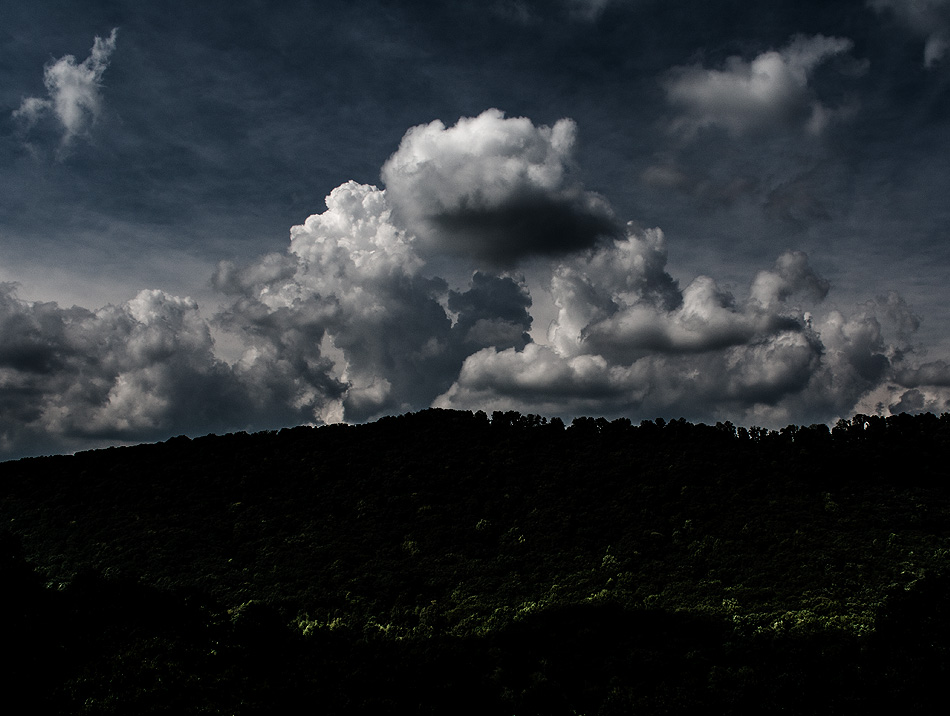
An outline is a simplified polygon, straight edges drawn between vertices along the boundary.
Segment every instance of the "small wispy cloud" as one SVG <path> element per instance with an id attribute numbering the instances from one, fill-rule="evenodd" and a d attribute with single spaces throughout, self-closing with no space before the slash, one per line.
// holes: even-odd
<path id="1" fill-rule="evenodd" d="M 556 2 L 533 0 L 494 0 L 490 6 L 491 12 L 507 22 L 526 26 L 542 22 L 544 18 L 553 16 L 558 18 L 581 23 L 597 23 L 609 6 L 613 5 L 632 4 L 635 0 L 560 0 Z"/>
<path id="2" fill-rule="evenodd" d="M 869 0 L 867 4 L 879 13 L 891 11 L 901 24 L 925 39 L 923 64 L 928 69 L 933 67 L 944 58 L 950 48 L 950 0 Z"/>
<path id="3" fill-rule="evenodd" d="M 73 55 L 66 55 L 45 66 L 44 81 L 48 94 L 47 98 L 27 97 L 13 113 L 14 119 L 20 122 L 25 132 L 29 131 L 46 116 L 52 115 L 57 120 L 62 132 L 61 148 L 67 148 L 76 137 L 86 135 L 101 111 L 102 102 L 101 91 L 102 78 L 116 46 L 117 28 L 113 28 L 106 40 L 96 36 L 89 57 L 79 64 Z"/>
<path id="4" fill-rule="evenodd" d="M 577 16 L 588 21 L 593 21 L 599 18 L 606 8 L 613 0 L 567 0 L 567 5 L 570 11 Z"/>
<path id="5" fill-rule="evenodd" d="M 690 135 L 703 127 L 718 126 L 736 135 L 756 130 L 802 123 L 810 133 L 820 134 L 836 115 L 846 113 L 846 109 L 832 109 L 820 102 L 809 85 L 811 75 L 818 66 L 835 56 L 848 52 L 854 44 L 848 39 L 817 35 L 813 37 L 797 36 L 783 49 L 764 52 L 749 62 L 737 56 L 728 58 L 723 69 L 710 69 L 697 65 L 673 68 L 662 81 L 668 101 L 682 112 L 673 127 Z"/>

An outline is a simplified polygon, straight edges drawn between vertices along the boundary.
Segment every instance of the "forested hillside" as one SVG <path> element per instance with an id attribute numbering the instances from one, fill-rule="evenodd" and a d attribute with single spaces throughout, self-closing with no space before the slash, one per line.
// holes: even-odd
<path id="1" fill-rule="evenodd" d="M 831 430 L 822 425 L 773 431 L 673 422 L 578 419 L 569 426 L 530 415 L 429 410 L 367 424 L 205 437 L 0 464 L 0 520 L 5 531 L 0 558 L 11 653 L 20 654 L 8 688 L 53 713 L 477 713 L 481 714 L 858 713 L 871 708 L 926 712 L 950 675 L 950 416 L 854 417 Z"/>

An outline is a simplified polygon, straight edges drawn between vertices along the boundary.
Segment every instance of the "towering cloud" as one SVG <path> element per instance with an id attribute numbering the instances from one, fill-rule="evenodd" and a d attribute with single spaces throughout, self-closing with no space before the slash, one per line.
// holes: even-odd
<path id="1" fill-rule="evenodd" d="M 97 311 L 21 301 L 13 285 L 0 285 L 0 456 L 64 449 L 110 441 L 342 420 L 358 421 L 431 405 L 484 410 L 509 409 L 562 415 L 680 416 L 772 425 L 835 419 L 855 411 L 950 410 L 950 368 L 942 361 L 916 362 L 912 338 L 920 321 L 897 294 L 877 298 L 851 312 L 823 307 L 830 287 L 801 252 L 785 252 L 738 294 L 702 274 L 682 288 L 667 269 L 666 239 L 661 229 L 615 228 L 609 207 L 570 178 L 569 156 L 574 126 L 565 120 L 548 129 L 492 110 L 448 129 L 437 123 L 411 129 L 383 171 L 387 189 L 347 181 L 326 196 L 326 209 L 291 229 L 289 248 L 242 265 L 221 262 L 213 280 L 225 305 L 208 325 L 194 301 L 153 290 Z M 461 254 L 463 264 L 510 263 L 532 255 L 531 282 L 510 270 L 474 268 L 460 286 L 440 274 L 446 255 Z M 232 363 L 218 357 L 212 336 L 218 334 L 241 349 Z M 532 325 L 538 315 L 554 315 L 543 343 L 532 341 Z"/>
<path id="2" fill-rule="evenodd" d="M 103 74 L 109 65 L 110 58 L 116 46 L 117 28 L 113 28 L 108 38 L 95 37 L 90 56 L 78 65 L 74 56 L 67 55 L 46 66 L 44 72 L 44 81 L 48 94 L 48 99 L 30 97 L 23 100 L 20 107 L 14 113 L 14 117 L 22 122 L 28 131 L 46 114 L 52 112 L 61 127 L 63 147 L 67 145 L 77 136 L 82 136 L 100 113 L 101 101 L 100 88 Z"/>
<path id="3" fill-rule="evenodd" d="M 704 127 L 717 126 L 737 135 L 750 131 L 783 126 L 803 126 L 811 133 L 820 134 L 838 111 L 822 104 L 809 85 L 810 76 L 817 67 L 830 58 L 849 51 L 853 43 L 847 39 L 817 35 L 813 37 L 797 36 L 783 49 L 764 52 L 750 61 L 734 56 L 729 58 L 722 69 L 708 69 L 698 65 L 674 68 L 664 77 L 663 84 L 669 102 L 682 113 L 673 126 L 681 131 L 691 134 Z"/>
<path id="4" fill-rule="evenodd" d="M 574 122 L 563 118 L 552 127 L 536 126 L 527 118 L 505 118 L 503 113 L 492 108 L 473 118 L 464 118 L 448 129 L 440 120 L 408 130 L 399 147 L 382 168 L 382 178 L 396 217 L 420 239 L 422 251 L 448 253 L 508 267 L 528 255 L 560 255 L 591 246 L 599 239 L 619 233 L 611 209 L 603 198 L 586 190 L 572 176 L 572 154 L 576 130 Z"/>
<path id="5" fill-rule="evenodd" d="M 266 394 L 279 393 L 316 419 L 363 419 L 388 411 L 399 411 L 427 403 L 451 384 L 465 355 L 487 345 L 524 346 L 531 319 L 526 310 L 530 303 L 523 286 L 512 277 L 475 273 L 466 291 L 453 291 L 441 277 L 424 275 L 417 239 L 395 225 L 385 191 L 348 181 L 326 197 L 327 210 L 291 230 L 291 246 L 288 255 L 273 255 L 242 269 L 223 263 L 216 277 L 217 286 L 236 298 L 219 320 L 223 327 L 239 335 L 249 347 L 236 368 L 242 379 Z"/>

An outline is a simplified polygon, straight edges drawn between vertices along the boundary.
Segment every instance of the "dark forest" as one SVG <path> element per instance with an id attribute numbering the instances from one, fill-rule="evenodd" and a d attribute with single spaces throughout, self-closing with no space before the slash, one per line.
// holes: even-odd
<path id="1" fill-rule="evenodd" d="M 929 713 L 944 695 L 950 664 L 950 415 L 856 416 L 835 425 L 789 426 L 779 431 L 685 422 L 576 419 L 570 424 L 515 412 L 474 413 L 433 409 L 370 423 L 214 436 L 0 463 L 0 571 L 6 652 L 15 662 L 3 675 L 5 695 L 43 714 L 461 713 L 534 715 L 719 713 L 855 714 L 873 711 Z"/>

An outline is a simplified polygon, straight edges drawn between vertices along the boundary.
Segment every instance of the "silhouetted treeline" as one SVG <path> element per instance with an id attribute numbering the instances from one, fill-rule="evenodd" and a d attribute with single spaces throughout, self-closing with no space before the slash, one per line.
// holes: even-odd
<path id="1" fill-rule="evenodd" d="M 860 713 L 870 708 L 925 712 L 946 681 L 950 654 L 950 487 L 947 467 L 950 415 L 857 416 L 837 424 L 771 430 L 670 421 L 575 419 L 570 426 L 534 415 L 429 410 L 356 426 L 342 425 L 196 438 L 0 464 L 0 519 L 5 528 L 0 563 L 9 651 L 18 655 L 7 689 L 50 713 L 295 713 L 299 711 L 515 714 L 711 713 Z"/>

